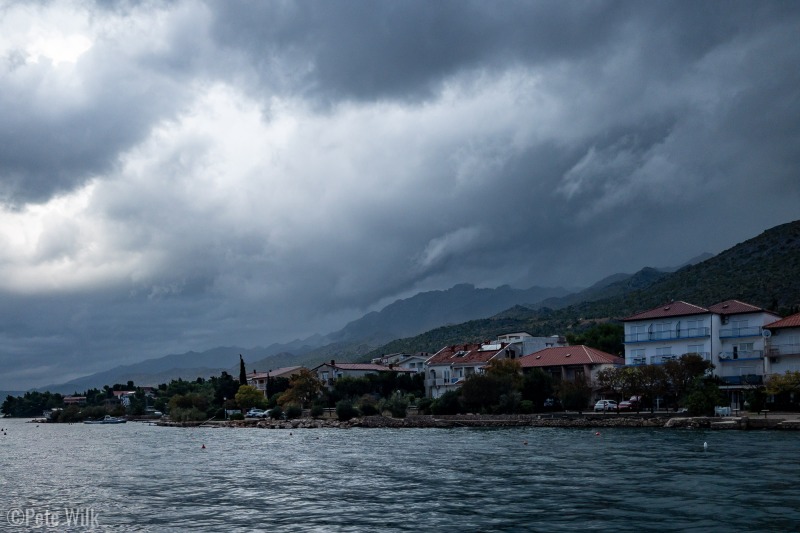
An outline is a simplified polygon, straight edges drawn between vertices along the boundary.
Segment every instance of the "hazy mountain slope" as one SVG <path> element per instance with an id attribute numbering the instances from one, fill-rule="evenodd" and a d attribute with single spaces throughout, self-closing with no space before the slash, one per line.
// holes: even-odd
<path id="1" fill-rule="evenodd" d="M 361 318 L 350 323 L 340 330 L 327 336 L 329 340 L 339 342 L 381 337 L 382 342 L 394 338 L 412 335 L 446 324 L 463 322 L 472 319 L 493 315 L 516 304 L 534 304 L 546 298 L 566 295 L 567 291 L 562 288 L 552 288 L 534 287 L 524 290 L 514 289 L 506 285 L 494 289 L 484 288 L 477 288 L 470 284 L 460 284 L 446 290 L 423 292 L 409 298 L 397 300 L 380 311 L 369 313 Z"/>
<path id="2" fill-rule="evenodd" d="M 798 310 L 800 301 L 800 220 L 773 228 L 698 264 L 685 267 L 671 274 L 651 269 L 644 269 L 632 277 L 594 288 L 594 294 L 610 293 L 615 295 L 606 298 L 592 299 L 592 288 L 582 291 L 585 301 L 559 309 L 545 308 L 537 310 L 522 306 L 516 306 L 493 317 L 435 329 L 414 337 L 395 340 L 364 355 L 363 360 L 385 353 L 400 351 L 436 351 L 445 345 L 493 338 L 500 334 L 522 331 L 535 335 L 563 334 L 588 322 L 619 319 L 673 300 L 684 300 L 704 306 L 733 298 L 786 314 Z M 559 305 L 559 299 L 551 299 L 541 303 Z"/>

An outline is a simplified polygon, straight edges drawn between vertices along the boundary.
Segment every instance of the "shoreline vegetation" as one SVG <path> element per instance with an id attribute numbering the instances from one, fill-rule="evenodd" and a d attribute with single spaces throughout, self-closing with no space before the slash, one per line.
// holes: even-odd
<path id="1" fill-rule="evenodd" d="M 598 415 L 561 413 L 549 415 L 413 415 L 403 418 L 395 418 L 379 415 L 367 416 L 344 420 L 333 418 L 300 418 L 289 420 L 263 420 L 255 419 L 195 422 L 177 422 L 166 420 L 158 420 L 154 425 L 168 427 L 198 427 L 280 429 L 288 430 L 333 428 L 346 429 L 359 427 L 366 428 L 454 428 L 469 427 L 476 428 L 547 427 L 592 429 L 609 428 L 651 428 L 737 430 L 787 430 L 800 431 L 800 419 L 792 416 L 773 415 L 769 417 L 747 416 L 712 417 L 680 417 L 665 413 L 629 415 L 605 414 Z"/>

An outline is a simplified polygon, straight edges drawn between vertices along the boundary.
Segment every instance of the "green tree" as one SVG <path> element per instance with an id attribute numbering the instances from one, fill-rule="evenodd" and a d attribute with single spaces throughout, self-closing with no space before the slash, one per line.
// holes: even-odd
<path id="1" fill-rule="evenodd" d="M 452 390 L 446 392 L 439 397 L 433 400 L 430 407 L 431 413 L 434 415 L 452 415 L 462 412 L 461 399 L 460 391 L 456 390 Z"/>
<path id="2" fill-rule="evenodd" d="M 563 406 L 567 410 L 576 410 L 580 412 L 587 408 L 592 394 L 592 389 L 589 383 L 584 378 L 578 378 L 574 380 L 563 380 L 557 385 L 558 395 Z"/>
<path id="3" fill-rule="evenodd" d="M 351 401 L 347 400 L 340 400 L 335 407 L 337 416 L 340 421 L 346 421 L 358 416 L 358 411 L 353 405 Z"/>
<path id="4" fill-rule="evenodd" d="M 405 418 L 406 416 L 409 403 L 405 395 L 398 391 L 397 391 L 389 397 L 383 404 L 383 408 L 390 411 L 392 418 Z"/>
<path id="5" fill-rule="evenodd" d="M 535 368 L 523 376 L 520 392 L 521 392 L 523 401 L 531 401 L 534 410 L 542 410 L 546 399 L 553 397 L 554 392 L 553 387 L 553 378 L 548 374 L 539 368 Z"/>
<path id="6" fill-rule="evenodd" d="M 296 374 L 290 378 L 290 388 L 282 394 L 278 401 L 281 405 L 285 405 L 289 403 L 296 403 L 304 407 L 311 404 L 320 394 L 323 388 L 322 384 L 314 373 L 310 369 L 303 368 Z"/>
<path id="7" fill-rule="evenodd" d="M 243 358 L 241 354 L 240 355 L 239 353 L 240 357 L 239 384 L 242 385 L 247 385 L 247 379 L 245 365 Z"/>
<path id="8" fill-rule="evenodd" d="M 785 372 L 784 374 L 774 374 L 769 377 L 766 382 L 766 392 L 772 395 L 795 394 L 800 393 L 800 371 L 790 371 Z"/>
<path id="9" fill-rule="evenodd" d="M 624 353 L 624 347 L 623 343 L 624 333 L 624 328 L 622 324 L 610 322 L 604 322 L 592 326 L 581 332 L 575 333 L 567 333 L 566 338 L 570 345 L 585 345 L 595 349 L 600 350 L 613 355 L 619 355 Z"/>
<path id="10" fill-rule="evenodd" d="M 246 411 L 254 407 L 258 408 L 262 408 L 266 407 L 266 401 L 262 392 L 250 385 L 241 385 L 235 395 L 235 399 L 238 406 L 244 411 Z"/>
<path id="11" fill-rule="evenodd" d="M 692 386 L 696 378 L 705 376 L 715 367 L 711 362 L 707 361 L 699 354 L 684 354 L 679 359 L 667 361 L 663 366 L 666 376 L 667 381 L 678 404 L 682 403 L 686 394 Z"/>
<path id="12" fill-rule="evenodd" d="M 651 412 L 654 412 L 656 405 L 656 398 L 662 395 L 667 391 L 668 381 L 666 372 L 662 365 L 644 365 L 638 367 L 640 383 L 639 384 L 644 395 L 650 402 L 651 406 Z"/>
<path id="13" fill-rule="evenodd" d="M 689 389 L 686 396 L 685 403 L 690 415 L 695 416 L 709 416 L 714 414 L 714 407 L 724 403 L 725 399 L 720 390 L 716 379 L 709 377 L 696 377 Z"/>

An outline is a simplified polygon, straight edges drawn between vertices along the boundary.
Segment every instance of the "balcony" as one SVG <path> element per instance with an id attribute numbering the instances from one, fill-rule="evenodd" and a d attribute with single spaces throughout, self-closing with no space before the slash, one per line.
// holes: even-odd
<path id="1" fill-rule="evenodd" d="M 643 365 L 647 364 L 646 357 L 635 357 L 637 358 L 632 358 L 632 360 L 631 364 L 635 366 Z"/>
<path id="2" fill-rule="evenodd" d="M 747 374 L 749 375 L 733 376 L 725 376 L 720 378 L 724 385 L 759 385 L 763 384 L 763 376 L 754 374 Z"/>
<path id="3" fill-rule="evenodd" d="M 706 337 L 710 336 L 710 328 L 704 327 L 702 328 L 689 328 L 677 330 L 673 330 L 653 332 L 645 332 L 625 334 L 625 343 L 647 342 L 668 340 Z"/>
<path id="4" fill-rule="evenodd" d="M 762 328 L 758 326 L 754 326 L 752 327 L 744 327 L 724 328 L 720 330 L 719 335 L 720 338 L 749 337 L 757 337 L 762 335 Z"/>
<path id="5" fill-rule="evenodd" d="M 669 361 L 673 361 L 678 359 L 678 355 L 670 354 L 667 355 L 663 354 L 661 355 L 657 355 L 652 358 L 653 364 L 661 364 L 665 363 Z"/>
<path id="6" fill-rule="evenodd" d="M 425 386 L 428 387 L 440 387 L 444 385 L 446 381 L 442 378 L 429 378 L 425 380 Z"/>
<path id="7" fill-rule="evenodd" d="M 800 344 L 774 344 L 769 347 L 768 355 L 772 357 L 781 356 L 800 355 Z"/>
<path id="8" fill-rule="evenodd" d="M 754 351 L 722 352 L 719 357 L 720 363 L 728 363 L 740 360 L 754 360 L 763 358 L 764 352 L 761 350 L 752 350 Z"/>

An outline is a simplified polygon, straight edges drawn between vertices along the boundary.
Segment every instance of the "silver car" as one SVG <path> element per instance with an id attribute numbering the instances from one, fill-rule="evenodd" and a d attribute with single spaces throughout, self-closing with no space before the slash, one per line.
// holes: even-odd
<path id="1" fill-rule="evenodd" d="M 594 410 L 595 412 L 602 411 L 609 411 L 617 409 L 617 403 L 612 400 L 600 400 L 595 403 Z"/>

